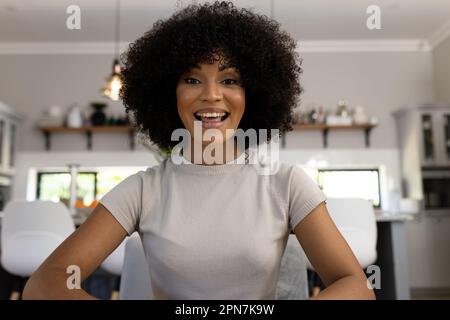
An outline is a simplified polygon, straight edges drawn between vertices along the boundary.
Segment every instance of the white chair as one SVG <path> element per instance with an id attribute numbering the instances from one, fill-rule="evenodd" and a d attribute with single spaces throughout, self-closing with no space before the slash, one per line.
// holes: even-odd
<path id="1" fill-rule="evenodd" d="M 108 272 L 115 275 L 120 276 L 122 273 L 123 266 L 124 260 L 125 248 L 125 244 L 127 240 L 127 238 L 126 237 L 119 246 L 102 262 L 101 267 Z"/>
<path id="2" fill-rule="evenodd" d="M 306 262 L 306 257 L 297 239 L 295 234 L 290 234 L 288 240 L 285 251 L 282 257 L 277 285 L 277 289 L 276 300 L 303 300 L 308 298 L 308 284 Z"/>
<path id="3" fill-rule="evenodd" d="M 5 270 L 14 275 L 22 277 L 29 277 L 40 265 L 75 229 L 71 214 L 67 207 L 61 203 L 56 203 L 48 201 L 12 201 L 7 204 L 4 210 L 4 216 L 2 220 L 1 231 L 1 263 Z M 19 298 L 20 294 L 14 291 L 11 298 Z"/>
<path id="4" fill-rule="evenodd" d="M 101 267 L 102 269 L 115 276 L 117 281 L 121 281 L 120 278 L 121 278 L 124 261 L 125 249 L 125 245 L 127 241 L 128 237 L 122 241 L 122 243 L 102 262 Z M 119 285 L 116 283 L 112 292 L 111 297 L 112 300 L 117 300 L 119 297 Z"/>
<path id="5" fill-rule="evenodd" d="M 374 210 L 372 205 L 368 200 L 357 198 L 327 198 L 326 205 L 328 210 L 333 221 L 353 252 L 362 268 L 364 269 L 375 262 L 377 258 L 376 243 L 377 245 L 377 228 Z M 314 270 L 308 259 L 307 261 L 308 270 Z M 313 295 L 317 293 L 316 289 Z"/>
<path id="6" fill-rule="evenodd" d="M 154 298 L 152 289 L 148 262 L 147 262 L 143 246 L 139 234 L 135 231 L 128 239 L 125 246 L 125 253 L 123 269 L 120 285 L 120 300 L 146 300 Z"/>

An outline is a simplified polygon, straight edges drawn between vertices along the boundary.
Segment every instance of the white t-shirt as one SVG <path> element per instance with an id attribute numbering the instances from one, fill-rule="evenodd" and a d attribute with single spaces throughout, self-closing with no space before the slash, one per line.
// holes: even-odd
<path id="1" fill-rule="evenodd" d="M 103 197 L 100 201 L 130 234 L 137 230 L 140 234 L 148 262 L 154 297 L 158 299 L 275 299 L 277 282 L 281 259 L 289 234 L 301 220 L 326 198 L 314 181 L 300 168 L 293 165 L 280 164 L 277 173 L 270 175 L 262 175 L 258 164 L 241 164 L 231 163 L 210 166 L 188 163 L 176 164 L 170 159 L 166 159 L 162 164 L 137 173 L 124 180 Z"/>

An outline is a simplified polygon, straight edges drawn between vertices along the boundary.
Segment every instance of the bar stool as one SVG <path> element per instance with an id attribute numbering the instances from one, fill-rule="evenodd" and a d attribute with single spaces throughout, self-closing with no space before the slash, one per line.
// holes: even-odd
<path id="1" fill-rule="evenodd" d="M 102 269 L 115 276 L 114 283 L 114 288 L 111 294 L 111 300 L 118 300 L 120 295 L 119 289 L 124 262 L 125 250 L 125 246 L 127 241 L 129 237 L 126 237 L 122 243 L 102 262 L 101 267 Z"/>
<path id="2" fill-rule="evenodd" d="M 1 228 L 1 263 L 4 269 L 15 276 L 24 277 L 29 277 L 56 248 L 75 230 L 75 227 L 70 212 L 66 206 L 61 203 L 57 203 L 48 201 L 12 201 L 7 204 L 4 211 Z M 11 293 L 10 299 L 20 299 L 20 293 L 23 289 L 23 283 L 21 286 Z"/>

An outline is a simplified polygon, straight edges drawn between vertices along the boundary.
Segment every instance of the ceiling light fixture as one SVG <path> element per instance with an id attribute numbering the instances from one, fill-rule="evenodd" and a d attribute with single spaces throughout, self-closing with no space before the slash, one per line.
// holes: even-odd
<path id="1" fill-rule="evenodd" d="M 101 91 L 102 95 L 107 97 L 114 101 L 119 101 L 119 92 L 122 85 L 122 81 L 120 73 L 121 72 L 121 68 L 119 60 L 119 43 L 120 21 L 120 0 L 116 0 L 116 5 L 115 36 L 115 54 L 114 52 L 115 57 L 113 61 L 112 74 L 107 78 L 105 83 Z"/>

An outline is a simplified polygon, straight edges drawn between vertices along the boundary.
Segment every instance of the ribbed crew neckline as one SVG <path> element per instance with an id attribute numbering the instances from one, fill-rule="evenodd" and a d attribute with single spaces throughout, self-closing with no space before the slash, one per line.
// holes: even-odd
<path id="1" fill-rule="evenodd" d="M 180 155 L 174 157 L 178 157 L 181 162 L 180 164 L 174 163 L 174 162 L 171 156 L 168 161 L 175 171 L 177 171 L 195 175 L 219 175 L 224 174 L 235 171 L 245 166 L 248 160 L 249 156 L 249 151 L 245 150 L 235 159 L 224 164 L 216 165 L 209 165 L 195 164 Z"/>

